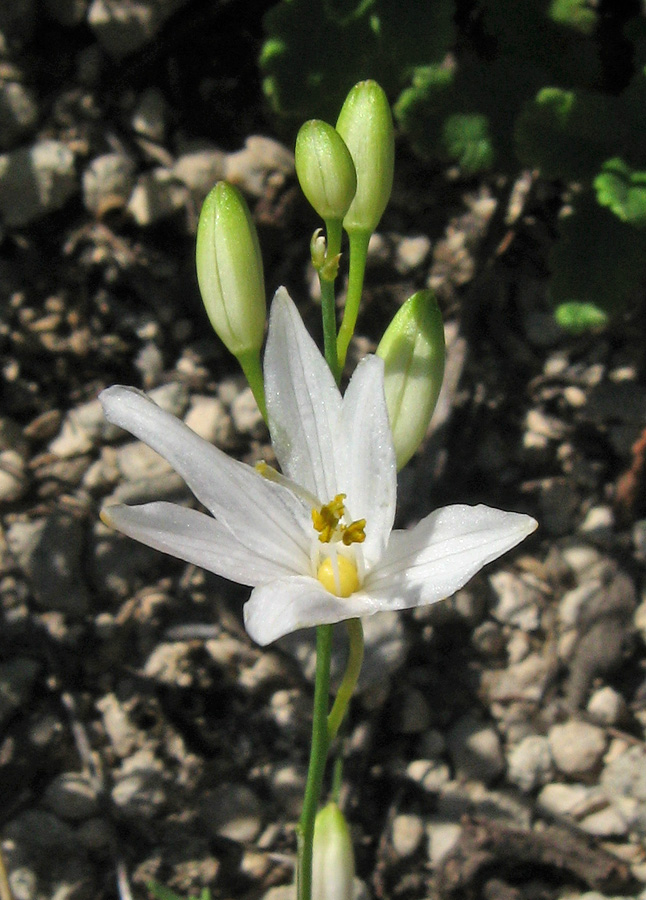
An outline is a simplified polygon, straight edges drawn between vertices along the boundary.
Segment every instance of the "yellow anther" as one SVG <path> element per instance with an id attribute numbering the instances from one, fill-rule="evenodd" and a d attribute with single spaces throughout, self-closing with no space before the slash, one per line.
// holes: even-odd
<path id="1" fill-rule="evenodd" d="M 360 588 L 360 583 L 357 568 L 352 561 L 341 555 L 337 555 L 334 561 L 329 557 L 322 562 L 317 571 L 317 578 L 326 590 L 335 595 L 343 598 L 348 597 Z"/>
<path id="2" fill-rule="evenodd" d="M 348 526 L 342 529 L 342 540 L 344 545 L 348 546 L 354 543 L 363 543 L 365 540 L 365 531 L 366 519 L 361 519 L 353 522 Z"/>
<path id="3" fill-rule="evenodd" d="M 318 510 L 313 508 L 311 512 L 312 520 L 314 528 L 319 534 L 319 541 L 323 543 L 329 543 L 334 537 L 339 525 L 339 523 L 344 514 L 344 504 L 345 494 L 339 494 L 329 503 L 324 505 Z"/>

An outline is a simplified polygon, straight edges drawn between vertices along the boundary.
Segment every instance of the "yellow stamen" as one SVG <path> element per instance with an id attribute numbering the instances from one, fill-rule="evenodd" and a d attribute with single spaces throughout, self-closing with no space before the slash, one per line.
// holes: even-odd
<path id="1" fill-rule="evenodd" d="M 344 504 L 345 494 L 339 494 L 329 503 L 324 505 L 317 511 L 314 507 L 311 512 L 314 529 L 319 533 L 319 541 L 323 543 L 329 543 L 333 538 L 338 528 L 340 521 L 344 514 Z"/>
<path id="2" fill-rule="evenodd" d="M 348 527 L 342 527 L 342 540 L 344 545 L 348 546 L 354 543 L 363 543 L 365 540 L 365 531 L 366 519 L 361 519 L 353 522 Z"/>
<path id="3" fill-rule="evenodd" d="M 328 556 L 318 568 L 317 577 L 320 583 L 331 593 L 343 598 L 348 597 L 360 588 L 359 578 L 357 568 L 352 561 L 339 554 L 334 561 Z M 335 564 L 337 569 L 335 573 Z"/>

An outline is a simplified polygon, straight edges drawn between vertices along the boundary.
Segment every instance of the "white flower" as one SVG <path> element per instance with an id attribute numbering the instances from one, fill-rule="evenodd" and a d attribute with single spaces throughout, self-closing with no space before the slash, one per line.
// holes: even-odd
<path id="1" fill-rule="evenodd" d="M 264 465 L 254 468 L 228 457 L 133 387 L 114 386 L 99 395 L 108 420 L 132 433 L 167 459 L 211 515 L 162 501 L 135 507 L 111 506 L 102 513 L 106 522 L 137 540 L 231 580 L 254 588 L 244 608 L 245 629 L 261 646 L 300 628 L 433 603 L 454 593 L 482 567 L 522 541 L 538 525 L 530 516 L 479 506 L 454 505 L 433 512 L 410 530 L 392 530 L 396 500 L 396 465 L 383 388 L 383 361 L 372 355 L 360 362 L 343 397 L 286 291 L 280 288 L 272 304 L 264 365 L 267 409 L 272 442 L 283 475 Z"/>

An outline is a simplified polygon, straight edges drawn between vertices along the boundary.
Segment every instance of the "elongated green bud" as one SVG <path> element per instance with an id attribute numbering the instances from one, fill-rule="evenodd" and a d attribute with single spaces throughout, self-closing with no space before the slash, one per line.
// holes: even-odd
<path id="1" fill-rule="evenodd" d="M 354 162 L 357 176 L 357 189 L 352 203 L 343 220 L 343 226 L 347 232 L 360 231 L 371 233 L 375 230 L 388 202 L 392 188 L 394 165 L 394 134 L 391 110 L 384 91 L 375 81 L 369 80 L 358 83 L 351 89 L 342 107 L 336 127 L 348 148 Z"/>
<path id="2" fill-rule="evenodd" d="M 263 340 L 266 315 L 266 302 L 261 252 L 255 227 L 245 200 L 236 188 L 225 182 L 218 182 L 206 198 L 200 215 L 197 232 L 196 259 L 198 282 L 204 305 L 214 330 L 231 353 L 237 357 L 259 353 Z"/>
<path id="3" fill-rule="evenodd" d="M 295 166 L 300 185 L 306 197 L 319 216 L 326 222 L 331 219 L 342 220 L 348 210 L 356 191 L 357 181 L 354 164 L 349 151 L 340 135 L 331 125 L 319 120 L 310 120 L 300 128 L 295 144 Z"/>
<path id="4" fill-rule="evenodd" d="M 387 407 L 392 430 L 398 470 L 402 469 L 419 446 L 425 435 L 438 399 L 443 379 L 445 359 L 445 346 L 443 320 L 435 297 L 431 290 L 421 290 L 409 298 L 397 312 L 384 334 L 376 352 L 384 361 L 384 385 Z"/>
<path id="5" fill-rule="evenodd" d="M 317 813 L 315 824 L 313 850 L 312 900 L 353 900 L 354 858 L 349 828 L 343 814 L 336 803 L 331 802 Z"/>

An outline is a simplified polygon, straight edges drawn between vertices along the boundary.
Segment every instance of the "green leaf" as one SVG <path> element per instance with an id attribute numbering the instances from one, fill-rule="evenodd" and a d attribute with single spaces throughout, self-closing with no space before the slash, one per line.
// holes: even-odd
<path id="1" fill-rule="evenodd" d="M 552 0 L 549 10 L 548 15 L 553 22 L 573 28 L 585 34 L 592 34 L 597 25 L 599 16 L 598 11 L 592 7 L 590 0 Z"/>
<path id="2" fill-rule="evenodd" d="M 515 124 L 515 145 L 517 154 L 524 164 L 541 170 L 542 176 L 567 180 L 578 180 L 592 178 L 598 171 L 602 160 L 611 152 L 622 135 L 613 112 L 611 98 L 596 92 L 572 91 L 554 87 L 544 87 L 522 110 Z"/>
<path id="3" fill-rule="evenodd" d="M 493 165 L 495 153 L 489 120 L 487 116 L 479 114 L 460 114 L 456 113 L 448 117 L 444 123 L 442 131 L 442 142 L 447 156 L 458 163 L 464 174 L 469 175 L 488 169 Z"/>
<path id="4" fill-rule="evenodd" d="M 158 900 L 186 900 L 184 898 L 174 892 L 166 886 L 156 881 L 149 881 L 146 886 L 152 895 Z M 203 887 L 200 896 L 199 900 L 211 900 L 211 893 L 209 887 Z"/>
<path id="5" fill-rule="evenodd" d="M 605 327 L 608 321 L 608 314 L 591 303 L 568 302 L 559 305 L 555 311 L 555 318 L 558 324 L 565 330 L 577 334 Z"/>
<path id="6" fill-rule="evenodd" d="M 625 310 L 638 294 L 646 280 L 644 261 L 646 257 L 646 233 L 620 221 L 606 209 L 599 206 L 591 190 L 577 197 L 571 213 L 561 221 L 558 240 L 550 254 L 549 265 L 551 270 L 550 293 L 553 302 L 559 308 L 565 305 L 571 310 L 593 307 L 609 318 Z"/>
<path id="7" fill-rule="evenodd" d="M 284 119 L 296 123 L 312 117 L 334 122 L 346 96 L 355 83 L 370 78 L 376 80 L 389 96 L 396 95 L 408 82 L 414 68 L 443 58 L 454 39 L 454 0 L 408 0 L 403 4 L 397 0 L 282 0 L 266 12 L 263 22 L 267 38 L 260 54 L 260 65 L 264 74 L 263 89 L 274 112 Z"/>
<path id="8" fill-rule="evenodd" d="M 602 167 L 602 172 L 594 179 L 594 186 L 599 204 L 609 208 L 621 221 L 630 223 L 638 227 L 646 227 L 646 171 L 634 171 L 620 158 L 614 158 L 605 162 Z"/>

